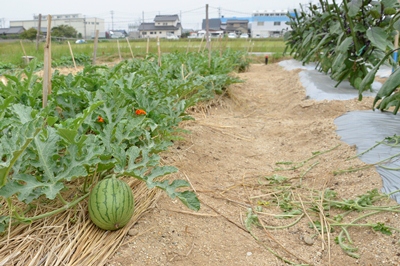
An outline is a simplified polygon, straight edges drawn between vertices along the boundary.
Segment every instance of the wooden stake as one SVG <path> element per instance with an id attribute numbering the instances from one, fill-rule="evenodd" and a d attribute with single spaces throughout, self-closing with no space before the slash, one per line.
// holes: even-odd
<path id="1" fill-rule="evenodd" d="M 160 42 L 159 35 L 157 38 L 158 55 L 158 64 L 161 68 L 161 55 Z"/>
<path id="2" fill-rule="evenodd" d="M 24 60 L 27 65 L 29 62 L 29 58 L 28 58 L 22 42 L 22 40 L 20 40 L 20 42 L 23 52 L 24 56 Z"/>
<path id="3" fill-rule="evenodd" d="M 186 53 L 188 54 L 189 52 L 190 42 L 190 38 L 188 41 L 187 49 Z"/>
<path id="4" fill-rule="evenodd" d="M 46 44 L 44 50 L 44 64 L 43 85 L 43 100 L 42 105 L 44 109 L 47 106 L 48 96 L 51 92 L 51 39 L 51 15 L 47 15 L 47 27 Z"/>
<path id="5" fill-rule="evenodd" d="M 71 46 L 69 41 L 68 40 L 68 44 L 70 52 L 73 62 L 75 69 L 76 71 L 77 69 L 77 68 L 73 53 Z"/>
<path id="6" fill-rule="evenodd" d="M 98 42 L 99 30 L 96 30 L 95 38 L 94 43 L 94 47 L 93 56 L 92 65 L 95 65 L 96 64 L 96 60 L 97 52 Z"/>
<path id="7" fill-rule="evenodd" d="M 149 39 L 151 38 L 147 37 L 147 43 L 146 50 L 146 54 L 150 53 L 149 52 Z"/>
<path id="8" fill-rule="evenodd" d="M 132 59 L 134 59 L 134 57 L 130 43 L 128 37 L 126 37 L 127 42 L 131 53 Z"/>
<path id="9" fill-rule="evenodd" d="M 41 16 L 42 18 L 41 14 L 39 14 L 38 21 L 37 35 L 36 38 L 36 50 L 38 51 L 40 39 L 41 27 Z"/>
<path id="10" fill-rule="evenodd" d="M 200 43 L 198 51 L 199 53 L 201 50 L 203 41 L 205 37 L 205 35 L 203 35 L 203 36 Z"/>
<path id="11" fill-rule="evenodd" d="M 117 44 L 119 57 L 120 61 L 122 61 L 122 58 L 120 49 L 119 40 L 117 40 Z"/>

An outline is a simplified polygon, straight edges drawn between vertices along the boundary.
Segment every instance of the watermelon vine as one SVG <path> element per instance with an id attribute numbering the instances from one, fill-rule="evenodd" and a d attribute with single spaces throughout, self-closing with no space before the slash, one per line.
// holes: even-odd
<path id="1" fill-rule="evenodd" d="M 176 167 L 161 165 L 159 153 L 168 149 L 176 138 L 179 123 L 192 118 L 184 112 L 199 102 L 210 99 L 230 84 L 241 81 L 229 75 L 234 69 L 237 61 L 243 54 L 227 51 L 222 57 L 215 55 L 209 68 L 208 63 L 208 55 L 193 53 L 185 54 L 173 53 L 163 56 L 163 64 L 160 68 L 154 56 L 122 62 L 112 68 L 101 66 L 86 66 L 83 71 L 75 75 L 65 75 L 55 72 L 52 78 L 53 91 L 48 100 L 48 106 L 42 110 L 41 97 L 42 80 L 34 74 L 34 63 L 22 73 L 16 76 L 6 75 L 8 81 L 7 85 L 0 82 L 0 149 L 2 156 L 0 164 L 0 206 L 4 209 L 8 204 L 8 208 L 0 218 L 0 233 L 5 231 L 10 225 L 37 220 L 63 211 L 76 205 L 87 197 L 95 179 L 102 180 L 111 176 L 119 177 L 133 177 L 145 182 L 148 188 L 160 188 L 173 198 L 178 198 L 190 209 L 197 210 L 201 207 L 197 196 L 190 190 L 183 191 L 179 188 L 191 187 L 186 180 L 160 180 L 161 177 L 177 171 Z M 61 208 L 35 216 L 35 206 L 45 201 L 60 201 Z M 73 199 L 64 198 L 62 192 L 71 189 L 77 190 Z M 82 184 L 79 188 L 74 183 Z"/>

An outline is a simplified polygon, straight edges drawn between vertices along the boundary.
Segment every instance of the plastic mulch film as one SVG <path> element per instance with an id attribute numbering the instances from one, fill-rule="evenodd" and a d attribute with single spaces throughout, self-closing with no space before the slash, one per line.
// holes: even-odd
<path id="1" fill-rule="evenodd" d="M 400 171 L 394 169 L 400 169 L 400 143 L 395 143 L 400 140 L 400 116 L 390 112 L 386 112 L 367 110 L 369 111 L 355 111 L 349 112 L 335 119 L 335 123 L 337 126 L 337 133 L 343 141 L 350 145 L 356 145 L 358 154 L 362 154 L 359 158 L 364 162 L 368 164 L 376 164 L 376 169 L 382 178 L 383 184 L 382 192 L 389 193 L 400 189 Z M 392 197 L 400 204 L 400 193 L 395 193 Z"/>
<path id="2" fill-rule="evenodd" d="M 400 115 L 394 115 L 390 112 L 371 111 L 355 111 L 349 112 L 335 119 L 335 123 L 337 126 L 337 133 L 343 141 L 350 145 L 356 145 L 358 154 L 364 153 L 359 158 L 364 162 L 368 164 L 379 164 L 375 166 L 383 181 L 383 185 L 382 192 L 389 193 L 400 189 L 400 171 L 394 169 L 400 168 L 400 144 L 394 146 L 398 133 L 400 139 Z M 296 60 L 286 60 L 279 63 L 285 70 L 303 69 L 299 73 L 300 80 L 310 99 L 319 100 L 345 100 L 354 98 L 358 98 L 358 91 L 352 87 L 348 81 L 344 81 L 336 87 L 337 82 L 331 79 L 328 75 L 321 73 L 316 70 L 316 64 L 312 63 L 305 65 Z M 383 66 L 378 71 L 377 76 L 384 78 L 389 77 L 392 72 L 391 67 Z M 375 81 L 372 85 L 372 91 L 363 93 L 363 96 L 374 96 L 383 84 Z M 391 196 L 400 204 L 400 192 Z"/>

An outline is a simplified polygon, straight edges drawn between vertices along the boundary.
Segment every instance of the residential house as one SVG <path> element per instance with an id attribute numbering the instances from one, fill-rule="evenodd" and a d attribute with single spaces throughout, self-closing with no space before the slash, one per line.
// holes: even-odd
<path id="1" fill-rule="evenodd" d="M 99 30 L 99 36 L 105 36 L 105 26 L 104 19 L 94 17 L 88 18 L 78 13 L 71 14 L 58 14 L 52 15 L 51 22 L 51 28 L 56 27 L 62 25 L 67 25 L 72 27 L 77 30 L 78 34 L 82 35 L 82 38 L 86 39 L 94 36 L 96 31 Z M 32 20 L 26 20 L 10 21 L 10 27 L 18 26 L 23 27 L 26 29 L 34 28 L 37 29 L 39 22 L 39 15 L 34 15 Z M 41 26 L 47 26 L 47 16 L 41 16 Z"/>
<path id="2" fill-rule="evenodd" d="M 219 31 L 224 29 L 222 24 L 221 19 L 217 18 L 213 18 L 209 19 L 209 31 Z M 206 30 L 206 19 L 203 19 L 202 24 L 202 29 Z"/>
<path id="3" fill-rule="evenodd" d="M 248 33 L 249 29 L 249 20 L 245 19 L 228 19 L 226 22 L 225 32 L 227 33 L 231 33 L 231 32 L 235 33 L 239 35 L 242 33 Z"/>
<path id="4" fill-rule="evenodd" d="M 182 34 L 182 26 L 178 15 L 155 15 L 154 22 L 148 23 L 141 23 L 138 29 L 139 31 L 140 38 L 165 38 L 169 36 L 175 36 L 180 37 Z"/>
<path id="5" fill-rule="evenodd" d="M 7 38 L 12 37 L 17 37 L 26 30 L 25 29 L 25 28 L 21 26 L 13 26 L 15 27 L 5 28 L 0 28 L 0 36 L 7 36 Z"/>

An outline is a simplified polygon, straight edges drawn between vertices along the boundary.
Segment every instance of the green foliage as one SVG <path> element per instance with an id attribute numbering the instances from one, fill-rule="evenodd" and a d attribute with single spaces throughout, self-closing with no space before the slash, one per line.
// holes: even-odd
<path id="1" fill-rule="evenodd" d="M 59 37 L 72 38 L 76 38 L 77 36 L 77 30 L 71 26 L 62 24 L 64 25 L 57 26 L 52 28 L 51 32 L 53 37 Z"/>
<path id="2" fill-rule="evenodd" d="M 241 81 L 231 75 L 240 53 L 227 52 L 221 56 L 214 56 L 209 68 L 207 53 L 191 53 L 187 54 L 173 53 L 163 56 L 163 63 L 161 67 L 157 64 L 158 60 L 152 55 L 143 60 L 124 61 L 111 68 L 103 66 L 86 66 L 83 71 L 74 75 L 62 75 L 56 71 L 52 78 L 52 93 L 48 97 L 48 107 L 42 108 L 41 96 L 42 80 L 34 74 L 35 65 L 33 61 L 20 75 L 6 75 L 8 81 L 7 86 L 0 82 L 0 150 L 2 157 L 0 164 L 0 197 L 4 199 L 10 209 L 10 216 L 0 217 L 0 233 L 6 229 L 11 218 L 15 222 L 30 222 L 72 207 L 88 196 L 86 189 L 92 185 L 93 176 L 101 180 L 110 176 L 135 178 L 145 182 L 148 188 L 158 188 L 164 190 L 171 198 L 177 198 L 190 209 L 199 210 L 200 204 L 196 195 L 191 191 L 181 190 L 190 186 L 185 180 L 166 181 L 161 177 L 177 171 L 176 167 L 162 165 L 158 154 L 169 147 L 179 131 L 179 123 L 192 118 L 185 113 L 186 109 L 202 101 L 210 99 L 230 84 Z M 30 204 L 38 204 L 43 197 L 49 200 L 59 200 L 63 203 L 62 207 L 45 215 L 26 217 L 26 210 L 30 209 Z M 68 203 L 62 196 L 64 190 L 77 189 L 72 185 L 76 180 L 83 184 L 83 189 L 76 192 L 78 199 Z M 19 201 L 19 208 L 15 208 L 15 201 Z"/>
<path id="3" fill-rule="evenodd" d="M 339 5 L 334 2 L 330 5 L 329 1 L 321 0 L 318 8 L 313 8 L 310 3 L 307 10 L 303 7 L 299 10 L 295 10 L 295 16 L 289 16 L 292 29 L 284 35 L 287 46 L 295 58 L 301 60 L 304 64 L 316 61 L 318 70 L 329 75 L 339 83 L 345 80 L 349 80 L 351 85 L 359 91 L 359 97 L 361 101 L 363 92 L 370 89 L 375 75 L 369 74 L 371 69 L 378 65 L 383 57 L 393 49 L 394 30 L 399 30 L 400 11 L 395 12 L 400 6 L 397 1 L 364 1 L 358 0 L 344 1 Z M 385 63 L 397 65 L 391 58 L 385 56 Z"/>
<path id="4" fill-rule="evenodd" d="M 36 40 L 37 36 L 37 30 L 35 28 L 31 28 L 27 30 L 26 30 L 20 34 L 20 38 L 29 40 L 31 41 Z"/>

